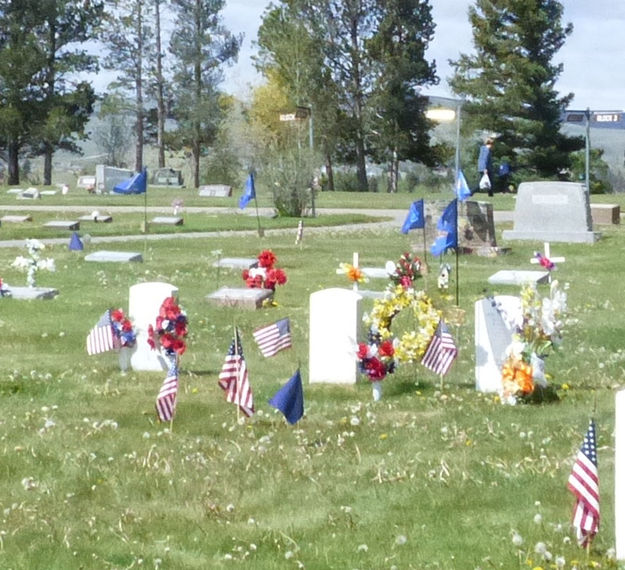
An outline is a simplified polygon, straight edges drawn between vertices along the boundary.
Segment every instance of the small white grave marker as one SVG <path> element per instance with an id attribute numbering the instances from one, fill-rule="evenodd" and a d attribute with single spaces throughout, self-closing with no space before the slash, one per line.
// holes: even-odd
<path id="1" fill-rule="evenodd" d="M 356 357 L 360 323 L 362 319 L 360 304 L 362 297 L 359 293 L 341 288 L 330 288 L 310 294 L 309 374 L 310 383 L 355 384 L 357 377 L 357 364 Z"/>
<path id="2" fill-rule="evenodd" d="M 544 242 L 544 253 L 536 252 L 534 257 L 530 259 L 530 263 L 535 264 L 539 264 L 549 270 L 549 275 L 548 279 L 551 283 L 551 272 L 555 267 L 555 263 L 561 263 L 565 262 L 565 257 L 552 257 L 550 250 L 550 242 Z"/>
<path id="3" fill-rule="evenodd" d="M 184 224 L 183 218 L 175 216 L 155 216 L 151 221 L 151 223 L 158 224 L 168 225 L 172 225 L 176 226 Z"/>
<path id="4" fill-rule="evenodd" d="M 162 303 L 165 299 L 172 296 L 177 297 L 178 289 L 173 285 L 161 282 L 149 282 L 132 285 L 129 290 L 129 317 L 133 321 L 136 334 L 136 343 L 131 358 L 132 369 L 138 371 L 160 371 L 167 370 L 168 364 L 158 350 L 152 350 L 147 341 L 148 337 L 147 329 L 150 325 L 154 326 Z"/>
<path id="5" fill-rule="evenodd" d="M 521 305 L 519 297 L 509 296 L 495 296 L 490 298 L 482 299 L 475 303 L 475 367 L 476 389 L 481 392 L 500 392 L 502 387 L 502 367 L 505 360 L 506 351 L 512 342 L 512 335 L 521 316 Z"/>
<path id="6" fill-rule="evenodd" d="M 115 262 L 119 263 L 136 262 L 143 262 L 142 254 L 137 252 L 109 251 L 103 250 L 95 252 L 85 256 L 85 261 L 96 262 Z"/>

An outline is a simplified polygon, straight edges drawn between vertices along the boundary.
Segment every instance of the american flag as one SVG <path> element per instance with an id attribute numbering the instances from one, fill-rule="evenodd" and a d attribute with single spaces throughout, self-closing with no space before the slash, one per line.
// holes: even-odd
<path id="1" fill-rule="evenodd" d="M 299 220 L 298 224 L 296 237 L 295 244 L 297 245 L 301 243 L 302 242 L 303 234 L 303 221 Z"/>
<path id="2" fill-rule="evenodd" d="M 171 421 L 173 419 L 175 411 L 177 399 L 178 383 L 178 371 L 175 363 L 170 366 L 169 372 L 161 387 L 156 400 L 156 409 L 159 420 L 163 422 Z"/>
<path id="3" fill-rule="evenodd" d="M 249 382 L 246 364 L 240 340 L 237 332 L 231 344 L 220 372 L 218 381 L 219 385 L 226 393 L 226 401 L 237 404 L 242 412 L 248 416 L 254 415 L 253 396 Z"/>
<path id="4" fill-rule="evenodd" d="M 435 332 L 426 350 L 422 359 L 422 364 L 437 375 L 445 375 L 449 370 L 457 355 L 458 350 L 450 333 L 443 319 L 440 319 Z"/>
<path id="5" fill-rule="evenodd" d="M 87 351 L 89 355 L 94 355 L 120 347 L 119 338 L 114 334 L 111 317 L 111 311 L 109 308 L 102 316 L 94 328 L 89 333 L 87 337 Z"/>
<path id="6" fill-rule="evenodd" d="M 582 445 L 579 451 L 567 484 L 568 488 L 577 498 L 573 514 L 573 525 L 576 529 L 578 541 L 581 547 L 586 547 L 595 536 L 599 528 L 600 517 L 598 468 L 596 446 L 595 423 L 591 420 Z"/>
<path id="7" fill-rule="evenodd" d="M 289 318 L 285 318 L 271 324 L 254 330 L 253 336 L 258 345 L 261 352 L 265 357 L 270 357 L 282 350 L 291 347 L 291 339 Z"/>

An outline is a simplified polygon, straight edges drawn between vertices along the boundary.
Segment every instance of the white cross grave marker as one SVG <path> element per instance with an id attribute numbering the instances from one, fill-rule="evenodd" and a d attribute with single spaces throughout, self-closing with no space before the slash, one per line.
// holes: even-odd
<path id="1" fill-rule="evenodd" d="M 535 264 L 540 264 L 544 267 L 549 270 L 549 282 L 551 282 L 551 271 L 554 267 L 554 265 L 548 266 L 550 261 L 552 264 L 565 262 L 565 257 L 551 257 L 550 246 L 550 242 L 544 242 L 544 253 L 536 252 L 535 256 L 530 260 L 530 263 Z"/>

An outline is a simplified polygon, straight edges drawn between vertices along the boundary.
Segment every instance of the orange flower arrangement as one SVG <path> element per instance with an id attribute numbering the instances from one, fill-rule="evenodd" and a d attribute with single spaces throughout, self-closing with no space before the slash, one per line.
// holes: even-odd
<path id="1" fill-rule="evenodd" d="M 533 393 L 534 389 L 533 372 L 532 366 L 523 360 L 514 356 L 510 356 L 503 365 L 502 372 L 502 381 L 503 385 L 502 400 L 508 403 L 515 403 L 517 397 L 527 396 Z"/>
<path id="2" fill-rule="evenodd" d="M 368 281 L 367 277 L 363 273 L 360 268 L 347 263 L 341 263 L 339 267 L 339 271 L 344 273 L 351 282 L 356 283 L 363 283 Z"/>

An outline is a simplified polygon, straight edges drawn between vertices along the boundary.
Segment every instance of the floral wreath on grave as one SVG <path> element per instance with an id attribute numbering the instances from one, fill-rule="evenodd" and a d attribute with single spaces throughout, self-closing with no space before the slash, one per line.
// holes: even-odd
<path id="1" fill-rule="evenodd" d="M 182 355 L 186 349 L 186 345 L 185 338 L 188 333 L 188 322 L 186 314 L 176 302 L 175 298 L 172 296 L 165 299 L 161 305 L 156 321 L 155 326 L 149 325 L 148 330 L 148 337 L 147 342 L 153 350 L 160 349 L 164 352 L 166 356 L 172 360 Z"/>
<path id="2" fill-rule="evenodd" d="M 423 356 L 440 320 L 440 311 L 434 308 L 432 301 L 424 291 L 391 283 L 386 288 L 383 299 L 376 299 L 371 312 L 363 316 L 363 320 L 369 328 L 367 343 L 359 343 L 357 355 L 360 370 L 369 377 L 369 381 L 376 382 L 384 379 L 386 375 L 394 372 L 398 364 L 413 362 Z M 416 325 L 416 329 L 402 332 L 400 336 L 395 336 L 391 331 L 392 320 L 402 311 L 409 311 Z"/>
<path id="3" fill-rule="evenodd" d="M 121 309 L 111 311 L 111 320 L 114 334 L 119 341 L 122 348 L 127 347 L 129 348 L 135 346 L 136 342 L 136 334 L 133 328 L 132 322 L 126 317 Z"/>
<path id="4" fill-rule="evenodd" d="M 274 267 L 277 259 L 274 253 L 270 250 L 264 250 L 257 256 L 258 262 L 258 267 L 243 270 L 242 277 L 245 281 L 248 288 L 263 288 L 275 291 L 275 286 L 287 283 L 287 276 L 283 269 Z"/>
<path id="5" fill-rule="evenodd" d="M 509 348 L 502 369 L 502 379 L 501 402 L 514 405 L 518 402 L 537 402 L 559 399 L 554 389 L 548 382 L 544 367 L 544 359 L 562 343 L 564 323 L 567 311 L 566 285 L 563 290 L 555 279 L 551 284 L 549 296 L 543 297 L 538 293 L 535 284 L 527 284 L 522 287 L 520 295 L 521 303 L 521 318 L 517 324 L 512 343 Z"/>

